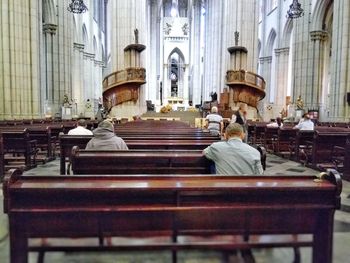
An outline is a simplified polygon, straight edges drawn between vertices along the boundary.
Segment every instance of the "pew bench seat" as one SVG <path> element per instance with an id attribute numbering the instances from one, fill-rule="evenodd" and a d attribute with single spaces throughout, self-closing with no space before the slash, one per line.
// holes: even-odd
<path id="1" fill-rule="evenodd" d="M 101 239 L 91 238 L 34 238 L 29 241 L 28 252 L 39 252 L 38 263 L 44 263 L 45 253 L 52 252 L 109 252 L 132 251 L 145 251 L 149 250 L 153 251 L 162 250 L 175 251 L 193 249 L 207 249 L 221 251 L 229 253 L 237 249 L 286 248 L 292 248 L 294 252 L 294 258 L 293 263 L 301 263 L 300 247 L 312 247 L 313 243 L 312 236 L 307 234 L 281 235 L 269 235 L 265 234 L 259 235 L 250 235 L 248 239 L 241 235 L 202 236 L 191 236 L 178 234 L 174 242 L 171 236 L 162 236 L 132 237 L 105 237 Z"/>
<path id="2" fill-rule="evenodd" d="M 300 246 L 311 246 L 313 250 L 313 263 L 332 263 L 332 240 L 335 209 L 340 208 L 341 180 L 337 171 L 328 171 L 326 176 L 318 179 L 314 176 L 223 176 L 201 175 L 127 175 L 41 176 L 22 175 L 21 171 L 17 170 L 6 175 L 3 186 L 4 198 L 4 212 L 9 214 L 11 263 L 27 263 L 29 250 L 41 250 L 40 246 L 28 244 L 29 238 L 44 238 L 43 250 L 65 249 L 65 245 L 51 246 L 47 238 L 77 238 L 90 237 L 96 239 L 94 246 L 81 247 L 85 251 L 96 247 L 97 251 L 130 249 L 141 250 L 147 249 L 172 251 L 172 261 L 176 262 L 176 250 L 198 248 L 226 250 L 237 248 L 249 248 L 269 246 L 283 246 L 296 248 Z M 136 247 L 128 245 L 118 247 L 115 239 L 110 237 L 136 237 L 140 238 Z M 170 241 L 152 244 L 140 242 L 143 237 L 160 237 L 168 237 Z M 302 235 L 311 235 L 311 239 L 304 239 Z M 286 235 L 290 240 L 283 244 Z M 278 235 L 285 235 L 278 241 Z M 98 239 L 106 242 L 97 243 Z"/>

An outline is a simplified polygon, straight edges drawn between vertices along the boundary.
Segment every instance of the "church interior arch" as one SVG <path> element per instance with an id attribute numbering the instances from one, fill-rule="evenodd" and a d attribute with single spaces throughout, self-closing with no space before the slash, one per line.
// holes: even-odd
<path id="1" fill-rule="evenodd" d="M 276 70 L 275 69 L 275 56 L 274 52 L 273 52 L 275 48 L 276 42 L 275 40 L 277 35 L 275 29 L 272 29 L 267 40 L 267 45 L 266 43 L 267 51 L 267 56 L 271 58 L 270 69 L 270 77 L 266 80 L 267 82 L 267 95 L 266 97 L 268 101 L 268 103 L 274 103 L 275 87 Z"/>
<path id="2" fill-rule="evenodd" d="M 333 36 L 332 38 L 333 32 L 333 3 L 329 3 L 329 5 L 325 8 L 326 12 L 324 15 L 322 26 L 322 29 L 327 32 L 327 37 L 324 42 L 323 53 L 323 61 L 321 61 L 323 69 L 323 73 L 322 84 L 320 92 L 320 105 L 321 111 L 325 116 L 320 117 L 328 117 L 329 112 L 329 108 L 331 107 L 329 99 L 330 94 L 335 92 L 336 87 L 332 87 L 331 82 L 331 73 L 332 75 L 330 64 L 332 60 L 332 42 Z"/>
<path id="3" fill-rule="evenodd" d="M 176 48 L 169 54 L 168 59 L 168 81 L 170 81 L 170 90 L 168 90 L 168 94 L 170 94 L 170 97 L 183 97 L 184 95 L 184 91 L 183 87 L 184 81 L 185 59 L 183 54 L 179 48 Z"/>

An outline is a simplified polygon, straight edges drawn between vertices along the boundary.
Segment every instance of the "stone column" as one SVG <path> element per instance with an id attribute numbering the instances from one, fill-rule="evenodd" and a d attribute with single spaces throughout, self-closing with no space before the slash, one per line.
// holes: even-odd
<path id="1" fill-rule="evenodd" d="M 138 40 L 139 44 L 146 44 L 148 35 L 147 32 L 148 25 L 147 20 L 147 0 L 120 0 L 116 1 L 108 1 L 108 7 L 111 11 L 111 18 L 112 18 L 110 39 L 111 55 L 111 65 L 108 67 L 112 72 L 104 72 L 107 74 L 124 69 L 125 62 L 124 53 L 124 48 L 130 44 L 135 43 L 134 30 L 138 28 L 139 35 Z M 139 99 L 136 103 L 132 101 L 123 103 L 123 104 L 115 106 L 111 113 L 119 117 L 138 115 L 144 112 L 146 108 L 145 104 L 146 96 L 145 87 L 141 85 L 139 93 Z M 140 63 L 142 67 L 146 67 L 146 60 L 147 56 L 145 51 L 145 54 L 141 54 Z"/>
<path id="2" fill-rule="evenodd" d="M 54 44 L 55 40 L 54 37 L 56 33 L 57 25 L 51 24 L 44 24 L 43 27 L 44 39 L 45 61 L 44 69 L 46 74 L 45 79 L 45 100 L 47 101 L 48 105 L 51 109 L 53 114 L 59 110 L 58 106 L 59 104 L 59 99 L 55 94 L 55 70 L 54 63 L 55 59 L 54 48 Z M 55 116 L 50 116 L 53 117 Z"/>
<path id="3" fill-rule="evenodd" d="M 84 79 L 83 84 L 84 82 L 84 89 L 83 87 L 84 93 L 84 97 L 87 99 L 93 100 L 95 98 L 94 93 L 95 86 L 94 79 L 94 62 L 95 54 L 86 52 L 83 52 L 84 68 Z"/>
<path id="4" fill-rule="evenodd" d="M 239 32 L 238 46 L 242 46 L 246 47 L 248 51 L 247 58 L 247 65 L 245 69 L 252 72 L 256 72 L 256 68 L 258 40 L 258 5 L 256 0 L 238 0 L 234 1 L 230 0 L 225 0 L 225 7 L 223 11 L 225 12 L 225 19 L 223 22 L 223 26 L 225 27 L 223 40 L 223 44 L 222 49 L 226 51 L 228 47 L 231 47 L 235 45 L 235 31 Z M 225 55 L 223 63 L 224 75 L 228 69 L 227 66 L 229 65 L 230 57 L 228 52 L 223 52 L 224 56 Z"/>
<path id="5" fill-rule="evenodd" d="M 224 17 L 223 13 L 224 7 L 224 1 L 207 1 L 205 7 L 206 11 L 205 24 L 205 51 L 204 58 L 204 87 L 202 97 L 203 95 L 203 101 L 207 101 L 210 100 L 210 93 L 214 90 L 219 94 L 221 85 L 224 79 L 224 75 L 222 75 L 221 62 L 222 54 L 226 53 L 222 49 L 222 30 L 224 26 L 223 21 Z"/>
<path id="6" fill-rule="evenodd" d="M 201 63 L 202 65 L 201 58 L 201 45 L 200 41 L 201 37 L 200 33 L 201 31 L 201 1 L 194 1 L 192 8 L 192 16 L 191 25 L 192 27 L 190 32 L 191 34 L 191 50 L 190 48 L 191 56 L 191 66 L 192 68 L 191 73 L 191 78 L 192 100 L 193 106 L 201 103 L 201 93 L 202 89 L 201 84 L 202 86 L 201 79 Z"/>
<path id="7" fill-rule="evenodd" d="M 158 104 L 160 103 L 159 92 L 159 87 L 158 78 L 159 72 L 157 72 L 159 65 L 159 38 L 160 24 L 160 20 L 158 16 L 158 6 L 156 1 L 148 1 L 147 12 L 148 22 L 150 26 L 147 32 L 148 37 L 147 39 L 147 43 L 141 43 L 146 45 L 147 49 L 144 51 L 148 57 L 147 61 L 147 65 L 144 65 L 146 69 L 146 75 L 147 83 L 143 86 L 146 92 L 145 93 L 146 99 L 151 100 L 153 103 Z"/>
<path id="8" fill-rule="evenodd" d="M 139 32 L 139 43 L 141 44 L 146 43 L 147 33 L 147 26 L 148 26 L 146 18 L 147 6 L 146 0 L 119 0 L 117 1 L 109 1 L 108 6 L 112 11 L 111 17 L 112 17 L 111 43 L 112 67 L 112 71 L 116 71 L 124 68 L 124 48 L 131 43 L 135 43 L 134 34 L 134 30 L 137 28 Z M 143 62 L 143 56 L 141 59 L 141 65 Z"/>
<path id="9" fill-rule="evenodd" d="M 349 40 L 350 22 L 350 3 L 346 0 L 341 0 L 337 1 L 334 1 L 334 14 L 333 27 L 332 50 L 333 50 L 332 54 L 331 69 L 332 67 L 331 76 L 330 108 L 329 116 L 332 121 L 349 121 L 350 112 L 350 108 L 348 105 L 346 100 L 347 92 L 350 92 L 350 82 L 349 78 L 350 74 L 350 44 Z"/>
<path id="10" fill-rule="evenodd" d="M 3 0 L 1 1 L 0 16 L 1 20 L 0 27 L 0 119 L 17 119 L 38 117 L 39 113 L 39 75 L 39 54 L 37 48 L 39 44 L 39 24 L 38 11 L 41 5 L 36 1 Z"/>
<path id="11" fill-rule="evenodd" d="M 275 49 L 276 67 L 276 79 L 275 84 L 276 82 L 275 93 L 275 110 L 279 112 L 284 108 L 286 111 L 286 104 L 285 106 L 287 92 L 288 78 L 288 66 L 289 52 L 289 48 L 287 47 L 288 48 L 283 48 Z"/>
<path id="12" fill-rule="evenodd" d="M 85 100 L 83 94 L 84 94 L 83 85 L 84 80 L 83 75 L 82 67 L 83 57 L 84 44 L 74 43 L 74 51 L 73 66 L 73 70 L 72 74 L 73 76 L 72 93 L 72 97 L 73 101 L 77 104 L 77 114 L 84 113 L 85 109 Z"/>
<path id="13" fill-rule="evenodd" d="M 310 35 L 312 43 L 312 81 L 310 101 L 310 108 L 317 108 L 321 105 L 322 89 L 327 87 L 323 87 L 324 71 L 324 64 L 325 54 L 324 50 L 325 46 L 324 44 L 328 37 L 328 32 L 324 31 L 311 31 Z"/>
<path id="14" fill-rule="evenodd" d="M 259 59 L 261 71 L 261 76 L 265 79 L 266 83 L 266 87 L 265 89 L 266 95 L 264 100 L 260 103 L 258 107 L 261 115 L 264 117 L 264 120 L 268 120 L 273 117 L 273 113 L 266 110 L 267 104 L 268 106 L 270 102 L 269 100 L 270 94 L 270 90 L 269 86 L 271 82 L 271 70 L 272 56 L 269 56 L 265 57 L 260 57 Z"/>

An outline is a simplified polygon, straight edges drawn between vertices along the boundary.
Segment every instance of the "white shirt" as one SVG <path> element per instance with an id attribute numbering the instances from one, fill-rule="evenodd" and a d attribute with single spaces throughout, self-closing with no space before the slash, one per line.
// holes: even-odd
<path id="1" fill-rule="evenodd" d="M 305 120 L 301 122 L 293 128 L 296 128 L 302 130 L 314 130 L 314 123 L 309 119 L 310 120 Z"/>
<path id="2" fill-rule="evenodd" d="M 266 125 L 268 127 L 283 127 L 283 123 L 282 122 L 280 126 L 278 126 L 278 123 L 277 122 L 273 122 Z"/>
<path id="3" fill-rule="evenodd" d="M 221 130 L 221 124 L 223 120 L 222 116 L 221 116 L 217 114 L 211 114 L 207 115 L 206 119 L 208 122 L 208 130 L 209 130 L 215 134 L 220 134 Z"/>
<path id="4" fill-rule="evenodd" d="M 93 135 L 92 131 L 89 130 L 81 126 L 77 126 L 76 128 L 69 130 L 68 135 Z"/>

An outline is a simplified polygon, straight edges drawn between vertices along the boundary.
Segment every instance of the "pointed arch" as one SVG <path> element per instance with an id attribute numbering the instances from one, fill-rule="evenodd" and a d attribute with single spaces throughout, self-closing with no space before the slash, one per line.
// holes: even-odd
<path id="1" fill-rule="evenodd" d="M 77 23 L 75 17 L 76 16 L 72 16 L 73 28 L 73 40 L 75 43 L 79 43 L 80 42 L 79 39 L 80 41 L 79 36 L 80 36 L 79 32 L 79 28 L 77 27 Z"/>
<path id="2" fill-rule="evenodd" d="M 177 47 L 176 47 L 169 53 L 168 57 L 168 61 L 170 59 L 173 54 L 177 53 L 179 56 L 183 61 L 184 64 L 186 60 L 185 61 L 185 57 L 182 51 Z"/>
<path id="3" fill-rule="evenodd" d="M 86 46 L 84 47 L 88 46 L 89 40 L 89 38 L 86 26 L 87 25 L 83 24 L 82 29 L 82 36 L 83 44 Z"/>
<path id="4" fill-rule="evenodd" d="M 284 27 L 282 38 L 283 47 L 288 47 L 290 46 L 290 42 L 293 29 L 293 19 L 287 19 L 286 23 Z"/>
<path id="5" fill-rule="evenodd" d="M 96 58 L 100 57 L 99 56 L 99 51 L 97 43 L 96 36 L 93 36 L 93 53 L 94 53 Z"/>
<path id="6" fill-rule="evenodd" d="M 312 31 L 324 29 L 325 21 L 326 14 L 327 14 L 329 10 L 333 5 L 334 0 L 326 0 L 320 1 L 321 0 L 317 1 L 313 9 L 311 21 L 311 25 Z"/>
<path id="7" fill-rule="evenodd" d="M 266 45 L 267 55 L 268 56 L 272 56 L 273 52 L 273 48 L 275 40 L 277 35 L 275 29 L 272 28 L 268 37 Z"/>

